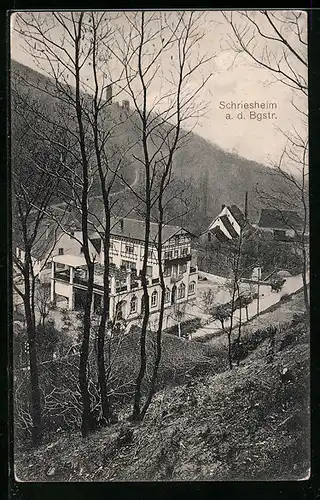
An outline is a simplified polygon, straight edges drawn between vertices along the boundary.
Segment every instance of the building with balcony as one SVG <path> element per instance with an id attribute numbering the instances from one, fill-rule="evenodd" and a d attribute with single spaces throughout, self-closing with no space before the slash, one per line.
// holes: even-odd
<path id="1" fill-rule="evenodd" d="M 127 218 L 118 219 L 114 217 L 111 222 L 109 283 L 110 299 L 110 319 L 121 319 L 131 322 L 141 317 L 144 305 L 143 300 L 143 290 L 140 275 L 142 269 L 144 256 L 144 234 L 145 228 L 144 221 Z M 172 306 L 183 304 L 196 298 L 198 277 L 197 268 L 191 253 L 191 243 L 194 236 L 183 228 L 169 225 L 163 227 L 163 245 L 161 257 L 163 265 L 166 289 L 165 302 L 165 310 L 169 311 Z M 50 262 L 51 270 L 51 300 L 59 307 L 67 308 L 71 310 L 79 310 L 83 308 L 87 286 L 87 268 L 81 245 L 81 232 L 78 231 L 72 235 L 65 235 L 59 239 L 58 243 L 60 251 L 54 251 Z M 147 273 L 148 277 L 148 291 L 151 317 L 155 318 L 160 308 L 161 288 L 159 282 L 159 265 L 157 246 L 158 224 L 151 223 L 148 253 Z M 103 286 L 103 243 L 100 231 L 90 233 L 90 251 L 95 260 L 94 273 L 94 295 L 91 312 L 99 314 L 102 306 Z M 73 238 L 72 251 L 68 239 Z"/>

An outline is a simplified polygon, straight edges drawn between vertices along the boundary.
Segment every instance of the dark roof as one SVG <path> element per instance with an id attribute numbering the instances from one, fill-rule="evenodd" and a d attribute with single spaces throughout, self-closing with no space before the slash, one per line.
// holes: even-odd
<path id="1" fill-rule="evenodd" d="M 218 240 L 219 241 L 223 243 L 223 242 L 227 242 L 231 241 L 229 239 L 221 229 L 217 226 L 210 231 L 211 233 L 211 234 L 215 235 Z"/>
<path id="2" fill-rule="evenodd" d="M 302 219 L 297 212 L 289 210 L 271 209 L 262 209 L 259 222 L 259 227 L 275 229 L 288 229 L 301 230 L 303 227 L 303 223 Z"/>
<path id="3" fill-rule="evenodd" d="M 245 217 L 241 210 L 240 210 L 238 206 L 233 204 L 233 205 L 227 207 L 233 216 L 240 226 L 241 227 L 243 227 L 245 224 Z"/>
<path id="4" fill-rule="evenodd" d="M 111 221 L 111 234 L 114 236 L 123 236 L 131 238 L 137 240 L 144 241 L 145 235 L 145 222 L 142 220 L 127 218 L 119 218 L 113 217 Z M 162 230 L 162 241 L 165 242 L 175 235 L 181 232 L 191 234 L 186 230 L 178 226 L 165 225 Z M 158 224 L 151 221 L 150 228 L 150 240 L 156 242 L 158 234 Z"/>
<path id="5" fill-rule="evenodd" d="M 229 233 L 232 238 L 236 238 L 239 236 L 237 232 L 230 222 L 228 216 L 226 215 L 224 215 L 220 218 L 226 229 Z"/>

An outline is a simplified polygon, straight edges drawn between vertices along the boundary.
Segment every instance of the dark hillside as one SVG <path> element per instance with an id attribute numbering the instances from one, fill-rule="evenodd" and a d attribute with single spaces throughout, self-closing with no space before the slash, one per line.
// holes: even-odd
<path id="1" fill-rule="evenodd" d="M 176 154 L 175 176 L 185 183 L 185 193 L 189 200 L 189 213 L 181 219 L 180 223 L 199 233 L 220 210 L 223 203 L 228 204 L 234 203 L 243 208 L 245 192 L 249 192 L 249 216 L 254 223 L 257 219 L 261 208 L 261 202 L 257 193 L 257 188 L 267 191 L 275 190 L 286 192 L 287 188 L 285 184 L 281 182 L 272 169 L 263 165 L 227 152 L 196 134 L 190 132 L 188 139 Z M 127 121 L 118 102 L 113 104 L 108 107 L 108 118 L 119 123 L 114 141 L 114 149 L 123 152 L 133 147 L 127 155 L 127 161 L 123 171 L 126 182 L 135 183 L 136 189 L 142 180 L 139 163 L 133 159 L 132 153 L 139 154 L 139 129 L 136 115 L 133 112 Z M 56 101 L 40 89 L 51 88 L 50 80 L 41 74 L 12 60 L 11 67 L 13 83 L 17 74 L 21 75 L 25 86 L 25 81 L 30 81 L 32 85 L 28 90 L 34 97 L 44 99 L 47 109 L 59 114 Z M 119 201 L 123 200 L 124 187 L 119 180 L 114 189 L 119 194 Z M 129 209 L 134 202 L 127 191 L 124 212 Z M 171 204 L 171 212 L 176 215 L 179 211 L 179 203 Z M 93 195 L 98 192 L 93 189 Z M 90 102 L 90 97 L 86 97 Z"/>

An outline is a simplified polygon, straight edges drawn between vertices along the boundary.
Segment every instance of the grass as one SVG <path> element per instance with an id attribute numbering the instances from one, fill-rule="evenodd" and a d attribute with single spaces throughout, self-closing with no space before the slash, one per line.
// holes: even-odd
<path id="1" fill-rule="evenodd" d="M 20 454 L 16 458 L 15 472 L 19 479 L 43 481 L 118 481 L 191 480 L 293 480 L 306 478 L 310 467 L 309 435 L 309 339 L 308 328 L 302 315 L 276 333 L 270 358 L 270 338 L 264 338 L 247 352 L 247 356 L 238 367 L 215 375 L 209 373 L 200 375 L 176 386 L 166 386 L 156 394 L 144 421 L 135 425 L 123 421 L 93 434 L 86 440 L 81 439 L 79 433 L 63 434 L 52 443 L 30 453 Z M 185 349 L 175 364 L 188 361 L 195 354 L 207 357 L 198 344 L 180 341 L 180 349 Z M 168 353 L 164 361 L 165 366 L 174 364 L 172 357 L 179 340 L 173 337 L 165 340 Z"/>

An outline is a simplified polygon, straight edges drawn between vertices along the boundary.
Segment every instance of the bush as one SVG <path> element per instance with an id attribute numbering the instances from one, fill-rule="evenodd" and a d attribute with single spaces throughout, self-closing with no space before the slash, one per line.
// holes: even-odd
<path id="1" fill-rule="evenodd" d="M 182 337 L 186 337 L 191 333 L 195 332 L 201 325 L 201 319 L 199 318 L 192 318 L 192 319 L 181 322 L 180 326 L 181 330 L 181 335 Z M 173 335 L 178 336 L 178 325 L 173 325 L 173 326 L 164 330 L 163 333 L 169 334 Z"/>
<path id="2" fill-rule="evenodd" d="M 264 329 L 259 329 L 254 332 L 251 336 L 241 339 L 240 343 L 236 339 L 232 345 L 232 352 L 233 360 L 236 361 L 239 359 L 240 361 L 246 358 L 250 352 L 254 351 L 259 345 L 267 339 L 272 339 L 280 330 L 275 326 L 270 326 Z"/>
<path id="3" fill-rule="evenodd" d="M 286 293 L 282 295 L 280 299 L 280 302 L 284 302 L 283 303 L 287 302 L 291 300 L 291 296 L 288 294 Z"/>

